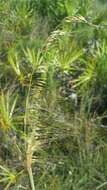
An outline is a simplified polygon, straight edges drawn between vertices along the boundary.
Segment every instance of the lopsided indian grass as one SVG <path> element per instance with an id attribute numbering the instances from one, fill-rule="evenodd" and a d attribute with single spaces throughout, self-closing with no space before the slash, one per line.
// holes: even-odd
<path id="1" fill-rule="evenodd" d="M 106 30 L 106 2 L 104 6 L 100 0 L 94 1 L 68 1 L 58 0 L 55 2 L 49 0 L 43 1 L 10 1 L 0 1 L 0 28 L 1 32 L 0 45 L 0 125 L 0 131 L 8 132 L 6 137 L 7 141 L 1 138 L 0 149 L 0 170 L 1 168 L 0 182 L 4 189 L 14 190 L 18 189 L 63 190 L 67 189 L 80 190 L 102 189 L 106 190 L 107 166 L 107 158 L 106 123 L 102 126 L 101 119 L 106 113 L 106 94 L 107 90 L 106 85 L 107 80 L 106 75 L 106 43 L 107 39 Z M 36 19 L 40 20 L 40 24 L 46 10 L 47 15 L 46 20 L 49 25 L 49 29 L 46 35 L 49 36 L 47 40 L 45 39 L 41 24 L 36 26 L 38 22 Z M 72 93 L 77 93 L 78 98 L 77 107 L 73 109 L 73 114 L 70 108 L 73 107 L 72 100 Z M 7 87 L 11 91 L 13 83 L 14 79 L 14 89 L 15 95 L 8 92 Z M 11 145 L 11 140 L 14 135 L 15 150 Z M 60 92 L 60 84 L 63 90 L 64 98 Z M 16 119 L 17 117 L 21 118 L 20 122 Z M 71 77 L 69 82 L 67 76 Z M 48 33 L 52 29 L 51 34 Z M 4 154 L 8 154 L 7 158 Z M 44 38 L 46 41 L 44 44 Z"/>

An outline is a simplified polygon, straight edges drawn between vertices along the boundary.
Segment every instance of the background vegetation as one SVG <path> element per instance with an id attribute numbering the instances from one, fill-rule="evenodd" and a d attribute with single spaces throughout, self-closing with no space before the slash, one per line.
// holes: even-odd
<path id="1" fill-rule="evenodd" d="M 25 0 L 0 0 L 0 95 L 0 190 L 7 190 L 87 190 L 107 190 L 107 93 L 107 4 L 106 0 Z"/>

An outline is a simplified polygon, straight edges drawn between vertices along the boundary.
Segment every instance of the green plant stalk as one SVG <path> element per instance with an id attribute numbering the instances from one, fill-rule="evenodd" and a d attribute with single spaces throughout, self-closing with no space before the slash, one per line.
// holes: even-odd
<path id="1" fill-rule="evenodd" d="M 26 135 L 27 127 L 27 111 L 29 103 L 29 97 L 32 83 L 32 79 L 34 71 L 33 71 L 30 78 L 30 83 L 28 88 L 28 92 L 26 100 L 26 107 L 25 105 L 26 109 L 24 117 L 24 132 Z M 27 148 L 26 141 L 25 142 L 25 148 Z"/>
<path id="2" fill-rule="evenodd" d="M 28 88 L 28 92 L 26 100 L 26 109 L 24 119 L 24 131 L 26 134 L 26 126 L 27 124 L 26 125 L 27 121 L 26 123 L 27 118 L 26 120 L 27 116 L 27 110 L 29 102 L 29 96 L 31 87 L 32 81 L 33 72 L 32 72 L 30 80 L 30 83 Z"/>
<path id="3" fill-rule="evenodd" d="M 9 189 L 12 184 L 11 180 L 6 186 L 4 190 L 9 190 Z"/>
<path id="4" fill-rule="evenodd" d="M 32 190 L 35 190 L 34 179 L 33 174 L 31 166 L 29 169 L 28 167 L 28 173 L 31 187 Z"/>
<path id="5" fill-rule="evenodd" d="M 24 121 L 25 126 L 24 124 L 24 130 L 26 134 L 26 122 L 27 114 L 27 110 L 29 102 L 29 96 L 32 83 L 32 78 L 33 74 L 34 70 L 31 75 L 30 82 L 28 90 L 28 93 L 26 101 L 26 111 Z M 34 179 L 32 169 L 32 167 L 28 167 L 27 169 L 29 177 L 31 188 L 31 190 L 35 190 Z M 25 141 L 25 148 L 27 146 Z"/>

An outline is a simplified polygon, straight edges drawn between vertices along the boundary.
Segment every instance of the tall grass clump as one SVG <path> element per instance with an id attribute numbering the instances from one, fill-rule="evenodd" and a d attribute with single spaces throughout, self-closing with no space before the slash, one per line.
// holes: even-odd
<path id="1" fill-rule="evenodd" d="M 107 128 L 107 67 L 106 61 L 107 57 L 107 31 L 106 17 L 107 5 L 106 1 L 96 0 L 91 1 L 87 0 L 82 1 L 80 0 L 58 0 L 54 1 L 46 0 L 32 0 L 28 1 L 24 0 L 13 0 L 4 1 L 0 0 L 0 30 L 1 34 L 0 39 L 0 141 L 0 189 L 7 190 L 17 190 L 21 189 L 30 190 L 98 190 L 107 190 L 107 142 L 106 138 Z"/>

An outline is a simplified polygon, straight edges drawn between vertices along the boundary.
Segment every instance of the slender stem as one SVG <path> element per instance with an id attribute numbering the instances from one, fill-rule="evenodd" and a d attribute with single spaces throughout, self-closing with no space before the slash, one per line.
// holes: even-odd
<path id="1" fill-rule="evenodd" d="M 29 177 L 31 188 L 31 190 L 35 190 L 34 179 L 32 171 L 32 170 L 31 166 L 28 170 Z"/>
<path id="2" fill-rule="evenodd" d="M 34 72 L 32 72 L 30 79 L 29 87 L 28 88 L 28 92 L 26 100 L 26 107 L 24 119 L 24 131 L 26 134 L 26 126 L 27 124 L 26 125 L 27 121 L 26 122 L 27 114 L 28 109 L 27 111 L 28 108 L 29 102 L 29 97 L 32 83 L 32 77 Z"/>
<path id="3" fill-rule="evenodd" d="M 27 123 L 28 111 L 29 99 L 31 87 L 32 83 L 32 79 L 34 71 L 33 70 L 30 78 L 30 81 L 28 89 L 28 92 L 26 100 L 26 106 L 24 118 L 24 133 L 27 134 Z M 25 150 L 27 148 L 26 141 L 25 142 Z"/>

